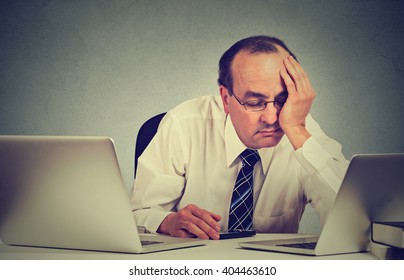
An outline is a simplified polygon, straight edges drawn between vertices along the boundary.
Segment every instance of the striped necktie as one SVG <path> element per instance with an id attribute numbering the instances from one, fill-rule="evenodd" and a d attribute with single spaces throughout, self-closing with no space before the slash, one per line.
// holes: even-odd
<path id="1" fill-rule="evenodd" d="M 240 154 L 240 158 L 242 159 L 242 167 L 238 174 L 233 192 L 230 208 L 228 230 L 251 230 L 253 226 L 253 176 L 254 166 L 260 158 L 257 150 L 247 149 Z"/>

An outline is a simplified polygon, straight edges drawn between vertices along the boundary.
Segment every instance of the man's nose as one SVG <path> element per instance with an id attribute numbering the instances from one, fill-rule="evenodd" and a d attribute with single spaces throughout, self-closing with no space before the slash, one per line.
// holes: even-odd
<path id="1" fill-rule="evenodd" d="M 274 107 L 274 103 L 272 102 L 270 103 L 268 103 L 265 109 L 261 112 L 261 116 L 260 120 L 266 123 L 271 125 L 278 121 L 278 110 Z"/>

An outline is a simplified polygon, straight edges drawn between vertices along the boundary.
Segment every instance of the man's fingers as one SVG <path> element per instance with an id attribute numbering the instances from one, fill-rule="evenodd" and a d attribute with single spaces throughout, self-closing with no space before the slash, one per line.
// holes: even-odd
<path id="1" fill-rule="evenodd" d="M 208 211 L 200 208 L 194 205 L 190 205 L 190 210 L 193 215 L 192 222 L 199 228 L 193 230 L 197 231 L 198 233 L 200 228 L 204 233 L 206 233 L 210 238 L 214 239 L 218 239 L 218 233 L 220 230 L 220 226 L 217 221 L 220 220 L 220 216 L 211 212 Z"/>
<path id="2" fill-rule="evenodd" d="M 220 216 L 200 208 L 195 205 L 190 204 L 182 209 L 175 213 L 174 219 L 170 222 L 170 234 L 174 236 L 185 237 L 198 237 L 204 239 L 219 239 L 219 233 L 220 227 L 216 220 L 220 220 Z"/>
<path id="3" fill-rule="evenodd" d="M 284 82 L 288 92 L 288 98 L 290 95 L 290 97 L 294 96 L 297 93 L 294 81 L 292 79 L 289 75 L 286 70 L 282 69 L 281 68 L 280 73 L 282 78 Z"/>
<path id="4" fill-rule="evenodd" d="M 193 206 L 191 210 L 194 216 L 198 217 L 201 220 L 194 222 L 197 224 L 203 226 L 206 224 L 211 227 L 218 231 L 220 230 L 220 225 L 219 227 L 218 221 L 222 218 L 218 215 L 213 213 L 195 206 Z"/>
<path id="5" fill-rule="evenodd" d="M 291 56 L 284 60 L 284 64 L 289 75 L 296 89 L 296 93 L 300 95 L 304 95 L 311 94 L 311 87 L 307 76 L 304 70 L 298 62 Z"/>
<path id="6" fill-rule="evenodd" d="M 189 233 L 195 237 L 197 237 L 202 239 L 206 239 L 213 238 L 212 236 L 211 238 L 206 229 L 205 230 L 203 229 L 204 227 L 195 223 L 187 221 L 188 222 L 184 222 L 183 227 Z M 213 236 L 213 233 L 212 234 Z"/>
<path id="7" fill-rule="evenodd" d="M 178 237 L 185 237 L 192 238 L 197 237 L 203 239 L 209 239 L 209 236 L 197 226 L 192 222 L 188 220 L 178 220 L 171 235 Z"/>
<path id="8" fill-rule="evenodd" d="M 211 212 L 208 211 L 208 212 L 215 221 L 219 222 L 221 220 L 221 216 L 215 213 Z"/>

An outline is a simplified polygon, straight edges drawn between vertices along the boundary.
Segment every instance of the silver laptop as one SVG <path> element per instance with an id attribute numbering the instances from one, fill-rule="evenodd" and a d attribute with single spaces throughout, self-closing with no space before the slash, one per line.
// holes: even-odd
<path id="1" fill-rule="evenodd" d="M 17 245 L 134 253 L 142 253 L 202 245 L 207 242 L 199 239 L 188 239 L 148 234 L 139 234 L 132 213 L 128 196 L 125 189 L 112 139 L 105 137 L 68 137 L 46 136 L 0 136 L 0 239 L 6 244 Z"/>
<path id="2" fill-rule="evenodd" d="M 374 221 L 404 221 L 404 154 L 370 154 L 368 155 L 357 155 L 352 158 L 333 206 L 324 225 L 320 236 L 309 238 L 294 238 L 290 239 L 240 242 L 239 246 L 243 248 L 312 255 L 324 255 L 367 251 L 370 238 L 370 224 Z"/>

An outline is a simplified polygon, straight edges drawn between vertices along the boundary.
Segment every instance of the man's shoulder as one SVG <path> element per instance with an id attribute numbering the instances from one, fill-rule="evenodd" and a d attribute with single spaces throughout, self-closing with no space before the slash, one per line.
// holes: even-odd
<path id="1" fill-rule="evenodd" d="M 202 96 L 200 97 L 192 98 L 178 105 L 174 108 L 167 112 L 172 117 L 177 119 L 198 118 L 204 119 L 209 118 L 221 118 L 225 117 L 223 107 L 220 96 Z"/>

